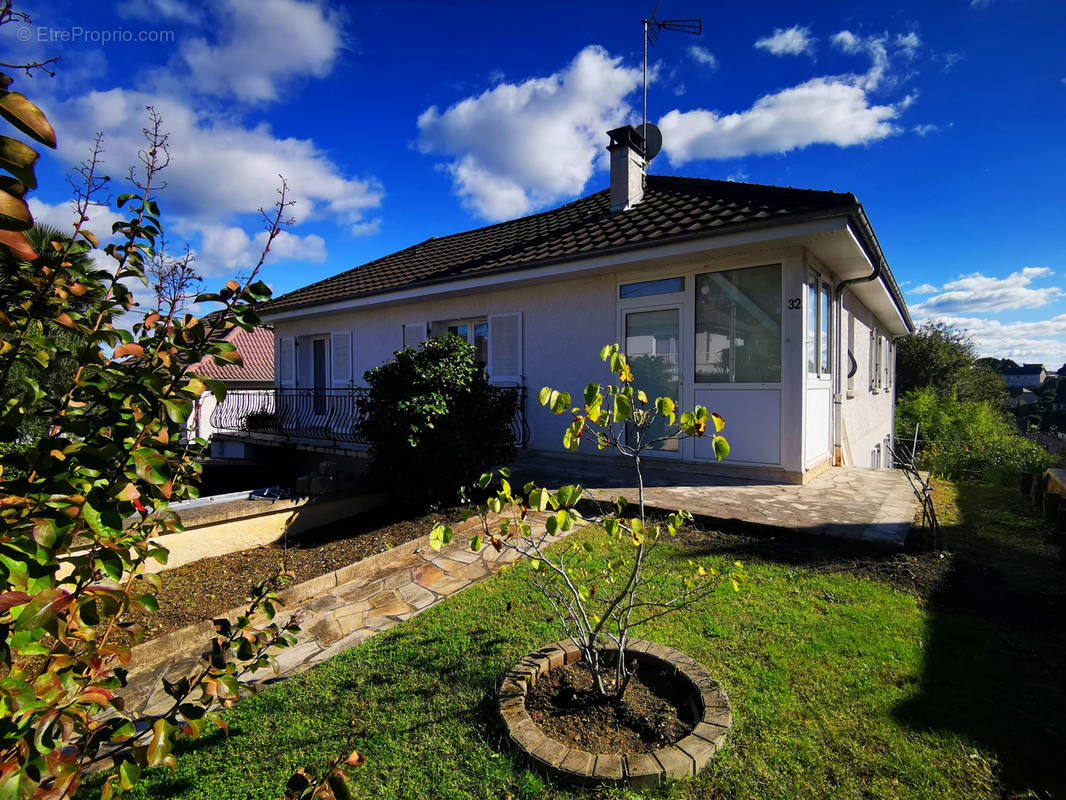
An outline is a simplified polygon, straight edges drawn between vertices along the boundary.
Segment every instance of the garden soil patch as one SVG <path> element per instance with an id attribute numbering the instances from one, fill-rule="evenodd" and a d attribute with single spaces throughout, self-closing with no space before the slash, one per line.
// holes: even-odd
<path id="1" fill-rule="evenodd" d="M 145 641 L 222 614 L 247 601 L 254 586 L 277 573 L 281 566 L 294 575 L 294 582 L 299 583 L 336 570 L 375 554 L 428 534 L 437 522 L 458 523 L 461 519 L 461 509 L 450 508 L 412 519 L 397 520 L 395 512 L 384 509 L 370 512 L 308 532 L 288 542 L 280 541 L 272 545 L 204 559 L 161 573 L 162 587 L 157 594 L 159 610 L 149 615 L 141 611 L 131 614 L 131 620 L 145 626 Z"/>
<path id="2" fill-rule="evenodd" d="M 527 694 L 526 707 L 532 719 L 548 737 L 560 743 L 592 753 L 647 753 L 677 742 L 691 731 L 695 724 L 689 704 L 688 685 L 671 677 L 671 672 L 642 664 L 634 675 L 622 700 L 603 699 L 595 692 L 590 672 L 581 664 L 573 664 L 552 670 L 541 676 Z"/>

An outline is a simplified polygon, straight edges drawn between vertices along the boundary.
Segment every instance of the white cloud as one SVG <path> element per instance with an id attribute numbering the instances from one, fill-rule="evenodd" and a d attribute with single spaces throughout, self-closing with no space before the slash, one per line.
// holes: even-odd
<path id="1" fill-rule="evenodd" d="M 717 70 L 719 66 L 719 62 L 716 56 L 705 48 L 696 45 L 688 47 L 688 55 L 699 64 L 706 66 L 712 70 Z"/>
<path id="2" fill-rule="evenodd" d="M 1063 289 L 1055 286 L 1039 288 L 1029 288 L 1034 279 L 1047 277 L 1053 274 L 1050 269 L 1043 267 L 1027 267 L 1002 279 L 988 277 L 978 273 L 961 277 L 944 285 L 939 293 L 911 309 L 916 316 L 935 316 L 986 311 L 995 312 L 1026 308 L 1041 308 L 1066 294 Z"/>
<path id="3" fill-rule="evenodd" d="M 862 76 L 857 79 L 858 84 L 868 91 L 872 91 L 879 88 L 888 71 L 890 64 L 890 58 L 887 47 L 888 35 L 861 37 L 847 30 L 843 30 L 831 37 L 832 44 L 844 53 L 851 54 L 866 53 L 871 61 L 870 69 Z"/>
<path id="4" fill-rule="evenodd" d="M 913 58 L 917 53 L 917 51 L 921 44 L 920 39 L 914 31 L 904 35 L 897 35 L 895 42 L 896 46 L 903 54 L 909 58 Z"/>
<path id="5" fill-rule="evenodd" d="M 958 53 L 948 52 L 938 58 L 944 62 L 943 71 L 945 74 L 950 72 L 964 57 L 962 54 Z"/>
<path id="6" fill-rule="evenodd" d="M 686 88 L 684 84 L 678 84 L 671 90 L 675 97 L 679 97 L 686 94 Z"/>
<path id="7" fill-rule="evenodd" d="M 984 8 L 990 6 L 993 0 L 971 0 L 971 7 L 976 8 Z"/>
<path id="8" fill-rule="evenodd" d="M 199 11 L 188 0 L 126 0 L 116 6 L 117 13 L 124 18 L 155 20 L 163 19 L 190 22 L 198 21 L 200 17 Z"/>
<path id="9" fill-rule="evenodd" d="M 31 195 L 28 199 L 28 205 L 35 222 L 48 225 L 69 236 L 73 233 L 76 218 L 73 203 L 48 204 Z M 106 206 L 91 205 L 86 215 L 90 219 L 82 226 L 95 234 L 102 243 L 111 239 L 112 224 L 125 218 Z"/>
<path id="10" fill-rule="evenodd" d="M 920 136 L 924 137 L 929 134 L 940 130 L 939 126 L 935 124 L 919 124 L 911 129 Z"/>
<path id="11" fill-rule="evenodd" d="M 598 163 L 604 163 L 604 131 L 626 122 L 632 110 L 624 98 L 640 85 L 641 70 L 622 67 L 620 58 L 613 57 L 600 47 L 590 46 L 581 51 L 566 68 L 545 78 L 531 78 L 521 83 L 501 83 L 475 97 L 468 97 L 442 112 L 434 105 L 418 117 L 419 136 L 417 145 L 422 153 L 444 155 L 449 159 L 443 168 L 451 175 L 456 192 L 471 211 L 490 220 L 511 218 L 582 191 Z"/>
<path id="12" fill-rule="evenodd" d="M 144 146 L 141 130 L 145 122 L 145 105 L 153 105 L 162 116 L 164 130 L 169 132 L 171 162 L 163 176 L 168 185 L 160 198 L 163 209 L 194 224 L 227 222 L 274 204 L 280 173 L 289 181 L 290 197 L 295 203 L 290 212 L 298 223 L 313 217 L 330 216 L 341 224 L 354 226 L 366 222 L 366 216 L 379 206 L 384 192 L 376 179 L 347 177 L 310 139 L 277 138 L 265 123 L 249 129 L 226 117 L 216 116 L 181 101 L 122 89 L 114 89 L 73 99 L 48 110 L 64 134 L 60 154 L 72 165 L 86 157 L 95 131 L 104 131 L 105 169 L 120 172 L 125 165 L 137 163 L 137 151 Z"/>
<path id="13" fill-rule="evenodd" d="M 891 122 L 897 115 L 899 109 L 890 105 L 871 105 L 863 87 L 843 78 L 815 78 L 801 85 L 763 96 L 749 110 L 725 115 L 701 109 L 687 112 L 671 111 L 659 121 L 671 164 L 677 166 L 695 159 L 722 159 L 754 154 L 783 153 L 815 144 L 832 144 L 842 147 L 878 141 L 897 132 Z"/>
<path id="14" fill-rule="evenodd" d="M 201 244 L 196 253 L 197 268 L 204 276 L 228 276 L 239 272 L 246 273 L 256 264 L 267 239 L 267 231 L 261 231 L 252 238 L 240 227 L 208 226 L 203 229 Z M 291 261 L 321 263 L 326 259 L 325 243 L 322 237 L 313 234 L 302 236 L 283 230 L 272 243 L 268 263 Z"/>
<path id="15" fill-rule="evenodd" d="M 908 289 L 908 293 L 915 294 L 932 294 L 939 291 L 938 287 L 928 283 L 924 283 L 912 289 Z"/>
<path id="16" fill-rule="evenodd" d="M 977 317 L 939 316 L 931 319 L 965 331 L 972 338 L 979 354 L 1012 359 L 1019 362 L 1042 363 L 1054 370 L 1066 360 L 1066 313 L 1046 320 L 1032 321 L 1004 322 Z"/>
<path id="17" fill-rule="evenodd" d="M 732 182 L 746 182 L 750 176 L 743 167 L 739 167 L 724 179 L 727 181 Z"/>
<path id="18" fill-rule="evenodd" d="M 754 47 L 766 50 L 775 56 L 788 55 L 799 55 L 805 53 L 813 55 L 816 39 L 811 36 L 810 28 L 797 25 L 787 29 L 776 28 L 773 34 L 756 41 Z"/>
<path id="19" fill-rule="evenodd" d="M 288 86 L 293 79 L 307 76 L 322 77 L 329 74 L 343 45 L 343 19 L 340 13 L 324 7 L 317 2 L 300 0 L 226 0 L 212 9 L 220 16 L 224 32 L 214 44 L 203 37 L 182 38 L 179 57 L 188 74 L 181 77 L 193 91 L 223 97 L 232 96 L 244 101 L 257 102 L 276 101 L 279 97 L 279 89 Z M 172 66 L 155 74 L 155 80 L 165 87 L 171 80 Z"/>

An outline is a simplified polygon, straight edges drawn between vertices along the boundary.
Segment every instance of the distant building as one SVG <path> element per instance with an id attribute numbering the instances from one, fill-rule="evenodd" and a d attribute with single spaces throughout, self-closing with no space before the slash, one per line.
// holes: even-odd
<path id="1" fill-rule="evenodd" d="M 1004 380 L 1008 388 L 1015 387 L 1040 387 L 1048 377 L 1043 364 L 1024 364 L 1020 367 L 1008 368 L 1003 371 Z"/>
<path id="2" fill-rule="evenodd" d="M 1031 389 L 1015 386 L 1008 387 L 1008 396 L 1003 405 L 1007 408 L 1015 409 L 1029 406 L 1038 402 L 1039 398 Z"/>

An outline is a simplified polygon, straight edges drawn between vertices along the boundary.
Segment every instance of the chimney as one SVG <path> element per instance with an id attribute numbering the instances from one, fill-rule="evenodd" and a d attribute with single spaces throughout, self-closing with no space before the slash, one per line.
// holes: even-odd
<path id="1" fill-rule="evenodd" d="M 644 140 L 631 125 L 608 131 L 610 142 L 608 149 L 610 156 L 610 212 L 626 211 L 640 203 L 644 195 L 645 161 L 643 156 Z"/>

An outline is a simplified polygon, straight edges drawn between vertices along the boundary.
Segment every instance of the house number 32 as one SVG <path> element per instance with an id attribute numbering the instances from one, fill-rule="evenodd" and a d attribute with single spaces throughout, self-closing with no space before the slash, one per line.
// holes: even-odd
<path id="1" fill-rule="evenodd" d="M 790 298 L 787 302 L 787 308 L 790 310 L 799 310 L 801 307 L 801 298 Z"/>

